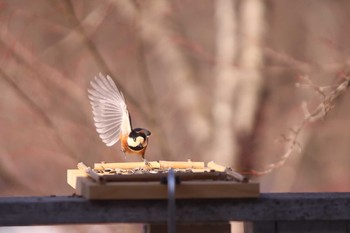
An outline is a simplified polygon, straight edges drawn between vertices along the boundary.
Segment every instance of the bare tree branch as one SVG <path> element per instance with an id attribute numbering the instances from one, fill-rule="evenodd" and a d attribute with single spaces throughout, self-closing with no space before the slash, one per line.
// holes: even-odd
<path id="1" fill-rule="evenodd" d="M 263 171 L 252 170 L 248 172 L 244 172 L 247 174 L 254 175 L 262 176 L 260 175 L 265 175 L 271 172 L 275 169 L 282 167 L 284 165 L 295 149 L 299 149 L 302 147 L 298 141 L 299 136 L 303 130 L 308 124 L 325 118 L 329 111 L 334 107 L 335 103 L 334 103 L 337 98 L 344 94 L 350 85 L 350 76 L 346 76 L 341 83 L 338 84 L 334 89 L 327 93 L 323 93 L 324 97 L 322 102 L 314 109 L 311 111 L 307 110 L 308 114 L 305 115 L 303 120 L 299 124 L 299 125 L 291 130 L 287 135 L 283 135 L 283 140 L 281 141 L 287 143 L 286 148 L 287 148 L 285 152 L 278 161 L 268 165 Z M 310 85 L 310 81 L 309 83 L 311 89 L 315 90 L 314 84 Z"/>

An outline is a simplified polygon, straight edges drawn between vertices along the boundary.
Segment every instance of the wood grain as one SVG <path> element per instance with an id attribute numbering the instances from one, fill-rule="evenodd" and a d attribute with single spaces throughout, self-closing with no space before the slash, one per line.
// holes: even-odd
<path id="1" fill-rule="evenodd" d="M 167 186 L 155 181 L 149 182 L 114 182 L 103 184 L 99 184 L 88 178 L 79 177 L 78 182 L 78 187 L 81 187 L 81 193 L 85 198 L 94 200 L 123 199 L 167 199 Z M 248 184 L 223 181 L 190 181 L 184 182 L 176 186 L 176 198 L 182 199 L 201 198 L 220 198 L 259 197 L 259 185 L 256 183 L 252 183 Z"/>

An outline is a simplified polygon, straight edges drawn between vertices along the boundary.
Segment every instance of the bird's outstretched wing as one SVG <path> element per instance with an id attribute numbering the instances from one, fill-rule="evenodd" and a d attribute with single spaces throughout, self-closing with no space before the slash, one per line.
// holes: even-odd
<path id="1" fill-rule="evenodd" d="M 120 138 L 122 134 L 128 135 L 131 131 L 131 124 L 130 120 L 129 115 L 123 94 L 120 92 L 110 76 L 105 76 L 100 73 L 99 76 L 95 77 L 95 80 L 90 82 L 92 88 L 88 90 L 90 102 L 92 106 L 93 118 L 95 122 L 96 129 L 99 135 L 102 140 L 107 146 L 111 146 L 115 144 Z"/>

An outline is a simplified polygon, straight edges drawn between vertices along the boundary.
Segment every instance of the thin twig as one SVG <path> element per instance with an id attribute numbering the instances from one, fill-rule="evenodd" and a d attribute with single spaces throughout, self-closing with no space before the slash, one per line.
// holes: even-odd
<path id="1" fill-rule="evenodd" d="M 280 160 L 274 163 L 270 164 L 262 171 L 252 170 L 248 172 L 243 172 L 243 174 L 255 175 L 258 176 L 265 175 L 273 171 L 274 169 L 279 168 L 284 165 L 294 150 L 301 147 L 299 141 L 298 143 L 298 138 L 303 129 L 305 128 L 308 123 L 314 122 L 324 118 L 333 107 L 334 105 L 334 101 L 340 96 L 345 93 L 345 92 L 350 85 L 350 76 L 346 76 L 342 82 L 338 85 L 331 91 L 327 93 L 322 92 L 321 94 L 320 88 L 315 86 L 312 82 L 307 82 L 310 86 L 312 88 L 322 96 L 324 96 L 322 101 L 313 111 L 303 110 L 309 114 L 305 114 L 304 118 L 295 129 L 294 127 L 290 132 L 288 136 L 284 136 L 284 140 L 289 143 L 287 149 L 283 155 L 281 156 Z"/>

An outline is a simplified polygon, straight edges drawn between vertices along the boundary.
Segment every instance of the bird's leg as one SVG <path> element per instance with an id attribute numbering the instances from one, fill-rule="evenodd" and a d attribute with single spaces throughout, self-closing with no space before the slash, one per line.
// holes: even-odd
<path id="1" fill-rule="evenodd" d="M 146 160 L 143 156 L 142 158 L 146 166 L 151 169 L 153 168 L 150 162 L 147 161 L 149 160 Z"/>
<path id="2" fill-rule="evenodd" d="M 124 149 L 121 149 L 122 153 L 123 152 L 125 160 L 127 160 L 127 157 Z"/>

